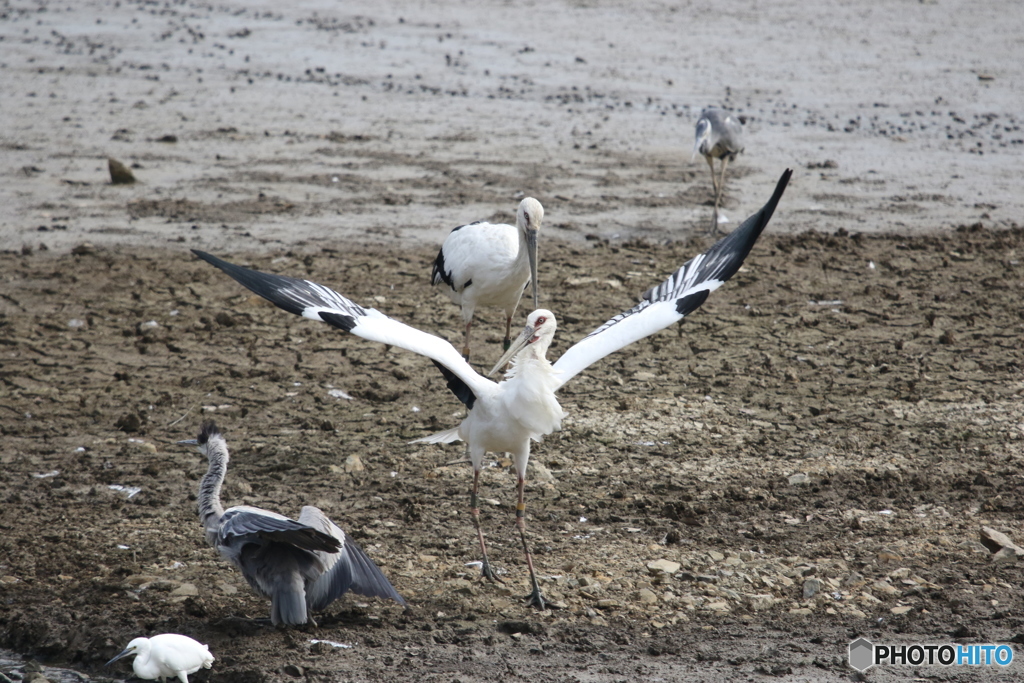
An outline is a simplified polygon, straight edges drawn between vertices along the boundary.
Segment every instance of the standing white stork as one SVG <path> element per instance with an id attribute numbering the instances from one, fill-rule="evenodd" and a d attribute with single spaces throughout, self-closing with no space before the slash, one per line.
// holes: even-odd
<path id="1" fill-rule="evenodd" d="M 517 213 L 517 226 L 480 221 L 454 228 L 445 240 L 433 264 L 431 278 L 433 286 L 444 285 L 447 294 L 455 304 L 460 306 L 465 327 L 463 358 L 469 359 L 472 320 L 477 306 L 494 306 L 503 310 L 506 320 L 503 350 L 507 350 L 511 341 L 511 322 L 527 283 L 532 282 L 534 309 L 539 307 L 537 276 L 537 237 L 544 215 L 542 204 L 531 196 L 520 201 Z"/>
<path id="2" fill-rule="evenodd" d="M 209 462 L 208 471 L 201 480 L 198 498 L 199 514 L 205 529 L 207 541 L 238 569 L 257 593 L 272 600 L 271 621 L 274 625 L 296 625 L 315 622 L 309 612 L 322 610 L 346 592 L 391 599 L 405 606 L 404 601 L 378 567 L 346 533 L 336 525 L 317 507 L 304 505 L 297 521 L 268 510 L 244 505 L 224 509 L 219 498 L 229 459 L 229 453 L 225 439 L 211 420 L 202 425 L 198 438 L 177 442 L 196 445 Z"/>
<path id="3" fill-rule="evenodd" d="M 708 251 L 691 259 L 662 283 L 647 291 L 636 306 L 610 319 L 564 353 L 553 366 L 544 358 L 557 326 L 552 312 L 538 309 L 528 316 L 526 327 L 490 374 L 512 358 L 512 367 L 499 384 L 478 374 L 447 341 L 394 320 L 374 309 L 362 307 L 325 286 L 312 282 L 243 268 L 194 249 L 196 256 L 214 265 L 246 287 L 289 312 L 329 324 L 369 340 L 397 346 L 429 357 L 441 371 L 450 390 L 466 405 L 469 414 L 459 426 L 416 441 L 431 443 L 466 441 L 474 472 L 471 496 L 471 512 L 483 555 L 483 574 L 493 581 L 479 520 L 477 497 L 479 475 L 486 451 L 511 453 L 518 478 L 516 519 L 533 587 L 527 603 L 544 609 L 545 604 L 536 577 L 525 534 L 524 488 L 531 440 L 539 441 L 543 436 L 559 429 L 564 414 L 554 394 L 562 385 L 590 365 L 613 352 L 667 327 L 698 308 L 712 292 L 736 272 L 768 223 L 793 171 L 784 171 L 769 202 L 731 233 L 714 244 Z"/>
<path id="4" fill-rule="evenodd" d="M 726 109 L 710 107 L 703 110 L 695 128 L 695 142 L 693 152 L 693 158 L 699 153 L 704 156 L 710 168 L 715 196 L 712 231 L 717 231 L 719 218 L 718 210 L 724 190 L 724 181 L 727 164 L 745 149 L 742 143 L 742 123 Z M 716 179 L 713 159 L 721 159 L 721 177 Z"/>

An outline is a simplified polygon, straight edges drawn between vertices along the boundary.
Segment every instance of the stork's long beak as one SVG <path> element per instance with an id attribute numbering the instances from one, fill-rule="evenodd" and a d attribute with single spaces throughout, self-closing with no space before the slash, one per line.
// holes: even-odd
<path id="1" fill-rule="evenodd" d="M 107 662 L 104 666 L 108 666 L 124 657 L 125 657 L 134 653 L 134 649 L 128 648 Z"/>
<path id="2" fill-rule="evenodd" d="M 181 440 L 176 442 L 177 444 L 184 445 L 198 445 L 198 440 L 196 439 L 190 439 L 186 440 Z"/>
<path id="3" fill-rule="evenodd" d="M 531 276 L 534 310 L 540 309 L 539 300 L 538 277 L 537 273 L 538 253 L 537 236 L 538 232 L 536 228 L 530 228 L 526 230 L 527 250 Z"/>
<path id="4" fill-rule="evenodd" d="M 502 368 L 521 350 L 532 340 L 536 333 L 536 328 L 527 325 L 517 339 L 512 342 L 509 348 L 488 374 L 487 376 L 492 376 Z"/>

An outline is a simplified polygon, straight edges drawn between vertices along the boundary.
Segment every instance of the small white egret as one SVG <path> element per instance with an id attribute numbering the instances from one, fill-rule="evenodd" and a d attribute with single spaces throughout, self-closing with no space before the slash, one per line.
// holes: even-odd
<path id="1" fill-rule="evenodd" d="M 470 353 L 470 333 L 474 314 L 477 306 L 493 306 L 502 309 L 506 319 L 504 350 L 508 349 L 511 339 L 511 322 L 527 283 L 532 282 L 534 309 L 539 308 L 537 273 L 537 237 L 544 215 L 542 204 L 530 196 L 520 202 L 517 213 L 517 226 L 479 221 L 453 229 L 444 242 L 433 264 L 431 279 L 433 286 L 444 285 L 445 291 L 454 303 L 460 306 L 465 327 L 464 344 L 462 354 L 468 361 Z"/>
<path id="2" fill-rule="evenodd" d="M 489 579 L 496 580 L 488 562 L 477 503 L 479 477 L 485 452 L 511 453 L 518 479 L 516 521 L 531 577 L 532 591 L 527 604 L 545 608 L 526 539 L 524 489 L 531 442 L 559 429 L 564 414 L 554 393 L 575 375 L 607 355 L 671 325 L 698 308 L 715 289 L 736 273 L 774 212 L 793 171 L 787 170 L 781 177 L 772 196 L 765 206 L 706 252 L 691 259 L 660 284 L 647 291 L 635 307 L 613 317 L 569 349 L 552 365 L 545 357 L 557 326 L 552 312 L 538 309 L 528 316 L 526 327 L 490 374 L 512 359 L 512 367 L 499 384 L 478 374 L 447 341 L 397 321 L 372 308 L 363 308 L 328 287 L 314 282 L 251 270 L 196 250 L 192 251 L 249 289 L 287 311 L 340 328 L 366 339 L 402 348 L 429 357 L 441 371 L 450 390 L 464 403 L 469 413 L 459 426 L 413 442 L 444 443 L 465 440 L 473 468 L 471 512 L 483 556 L 482 573 Z"/>
<path id="3" fill-rule="evenodd" d="M 316 624 L 309 612 L 321 610 L 349 590 L 362 595 L 391 599 L 403 605 L 404 601 L 377 566 L 350 537 L 316 507 L 304 505 L 297 521 L 264 509 L 244 505 L 224 509 L 219 498 L 230 455 L 225 440 L 213 421 L 203 423 L 198 438 L 179 442 L 183 444 L 195 444 L 208 459 L 209 467 L 201 482 L 198 497 L 199 514 L 206 531 L 207 541 L 238 569 L 257 593 L 271 599 L 271 622 L 275 625 Z"/>
<path id="4" fill-rule="evenodd" d="M 712 232 L 717 232 L 719 217 L 718 210 L 724 190 L 724 181 L 727 164 L 745 149 L 742 143 L 742 122 L 727 110 L 715 107 L 704 108 L 696 125 L 693 155 L 702 154 L 710 167 L 715 197 Z M 716 157 L 721 160 L 721 177 L 716 179 L 713 161 Z"/>
<path id="5" fill-rule="evenodd" d="M 201 668 L 211 668 L 215 658 L 209 651 L 208 646 L 184 635 L 167 633 L 149 637 L 134 638 L 122 652 L 106 663 L 107 667 L 125 656 L 135 655 L 133 666 L 134 674 L 142 679 L 163 681 L 167 678 L 177 678 L 182 683 L 188 683 L 188 675 L 196 672 Z"/>

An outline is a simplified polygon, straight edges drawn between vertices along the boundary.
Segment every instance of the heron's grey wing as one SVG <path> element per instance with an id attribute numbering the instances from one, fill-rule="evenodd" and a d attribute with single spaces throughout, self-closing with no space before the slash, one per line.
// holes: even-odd
<path id="1" fill-rule="evenodd" d="M 260 272 L 232 264 L 202 251 L 192 250 L 195 255 L 218 268 L 252 291 L 287 311 L 314 320 L 322 321 L 366 339 L 405 349 L 429 357 L 440 368 L 452 392 L 471 409 L 477 395 L 496 384 L 477 373 L 451 344 L 445 340 L 395 320 L 372 308 L 364 308 L 325 286 L 311 281 Z"/>
<path id="2" fill-rule="evenodd" d="M 737 154 L 743 151 L 744 147 L 742 142 L 743 128 L 742 124 L 736 116 L 730 113 L 726 113 L 722 121 L 722 133 L 721 137 L 728 151 L 733 154 Z"/>
<path id="3" fill-rule="evenodd" d="M 228 509 L 222 518 L 218 533 L 221 539 L 227 540 L 231 537 L 240 537 L 252 535 L 271 541 L 289 544 L 303 550 L 338 554 L 342 544 L 340 540 L 314 527 L 270 512 L 253 509 Z"/>
<path id="4" fill-rule="evenodd" d="M 402 605 L 406 604 L 380 569 L 349 536 L 316 507 L 306 506 L 302 510 L 298 520 L 329 533 L 343 544 L 341 551 L 333 555 L 321 557 L 326 567 L 325 571 L 313 585 L 307 588 L 307 599 L 310 609 L 317 611 L 323 609 L 346 592 L 351 591 L 364 596 L 388 598 Z"/>
<path id="5" fill-rule="evenodd" d="M 787 169 L 782 175 L 770 200 L 756 213 L 750 217 L 733 232 L 716 243 L 706 252 L 691 259 L 661 284 L 647 291 L 639 304 L 607 321 L 565 352 L 553 366 L 561 386 L 588 366 L 609 354 L 670 325 L 696 309 L 705 301 L 708 295 L 732 276 L 740 267 L 759 236 L 768 223 L 790 179 L 792 171 Z"/>

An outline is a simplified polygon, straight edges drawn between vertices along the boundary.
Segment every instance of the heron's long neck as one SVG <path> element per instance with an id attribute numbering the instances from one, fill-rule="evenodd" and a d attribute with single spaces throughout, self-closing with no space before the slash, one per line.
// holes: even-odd
<path id="1" fill-rule="evenodd" d="M 198 497 L 199 514 L 202 522 L 207 529 L 216 527 L 224 513 L 220 498 L 221 489 L 226 473 L 229 457 L 226 445 L 222 439 L 212 438 L 208 444 L 209 469 L 201 481 Z"/>

